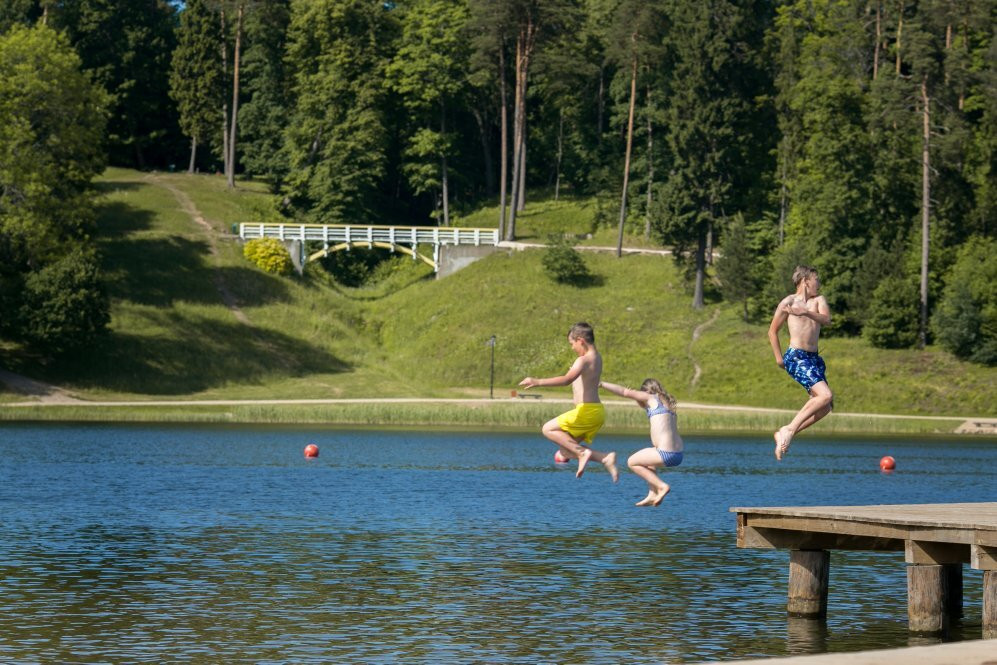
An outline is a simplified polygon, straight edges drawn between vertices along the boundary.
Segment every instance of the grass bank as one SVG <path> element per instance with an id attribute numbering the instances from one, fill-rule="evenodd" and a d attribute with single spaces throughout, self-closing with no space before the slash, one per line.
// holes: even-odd
<path id="1" fill-rule="evenodd" d="M 439 402 L 391 402 L 312 404 L 234 404 L 212 405 L 195 404 L 107 406 L 91 405 L 0 406 L 0 421 L 35 421 L 170 423 L 289 424 L 395 427 L 450 427 L 479 430 L 502 429 L 537 431 L 542 423 L 568 407 L 564 402 L 500 399 L 492 401 Z M 924 418 L 881 418 L 866 416 L 834 414 L 820 425 L 820 435 L 904 435 L 929 436 L 950 434 L 960 421 Z M 682 408 L 682 431 L 687 434 L 727 432 L 767 434 L 786 422 L 789 413 L 742 412 L 705 408 Z M 647 421 L 643 412 L 629 405 L 609 403 L 607 407 L 607 422 L 603 432 L 647 435 Z"/>
<path id="2" fill-rule="evenodd" d="M 273 205 L 262 183 L 243 183 L 232 193 L 222 177 L 109 169 L 102 177 L 97 236 L 112 316 L 109 334 L 89 351 L 46 364 L 12 346 L 0 346 L 0 365 L 12 371 L 65 388 L 79 398 L 94 401 L 317 399 L 370 397 L 461 398 L 487 396 L 491 374 L 489 338 L 495 334 L 495 393 L 504 396 L 523 376 L 561 374 L 574 359 L 564 337 L 569 325 L 582 319 L 594 323 L 607 379 L 632 385 L 651 375 L 660 379 L 681 401 L 796 410 L 806 395 L 773 361 L 764 324 L 741 322 L 737 307 L 714 300 L 696 311 L 685 281 L 668 256 L 584 254 L 594 280 L 586 287 L 555 284 L 542 271 L 543 250 L 496 253 L 438 281 L 422 263 L 400 255 L 382 272 L 384 278 L 372 288 L 346 289 L 313 265 L 301 276 L 278 277 L 262 273 L 244 259 L 231 225 L 272 218 Z M 873 349 L 860 339 L 828 337 L 821 342 L 838 411 L 914 415 L 900 420 L 830 417 L 814 432 L 931 433 L 953 430 L 958 422 L 919 420 L 917 416 L 997 416 L 997 370 L 958 361 L 942 350 L 896 351 Z M 0 407 L 1 419 L 274 422 L 536 428 L 558 410 L 550 401 L 569 394 L 565 389 L 544 391 L 546 405 L 498 400 L 490 407 L 374 406 L 96 407 L 92 406 Z M 582 243 L 614 244 L 612 230 L 600 224 L 600 202 L 569 197 L 556 201 L 537 196 L 520 218 L 519 235 L 526 240 L 542 240 L 553 231 L 593 235 Z M 689 410 L 683 414 L 683 431 L 770 431 L 786 419 L 783 415 Z M 484 208 L 459 220 L 464 225 L 494 226 L 497 210 Z M 645 429 L 639 410 L 630 409 L 609 427 Z M 0 405 L 23 400 L 21 394 L 0 390 Z M 629 236 L 626 245 L 647 243 Z"/>

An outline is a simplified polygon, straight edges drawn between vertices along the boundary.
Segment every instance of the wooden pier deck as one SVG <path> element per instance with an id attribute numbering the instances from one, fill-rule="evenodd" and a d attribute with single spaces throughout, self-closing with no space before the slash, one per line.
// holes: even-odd
<path id="1" fill-rule="evenodd" d="M 743 548 L 790 549 L 790 562 L 787 610 L 791 616 L 822 618 L 826 616 L 829 570 L 829 551 L 834 549 L 903 552 L 907 567 L 909 628 L 911 632 L 925 634 L 944 634 L 951 617 L 962 614 L 962 576 L 964 563 L 983 573 L 983 598 L 982 629 L 984 638 L 997 638 L 997 503 L 787 507 L 732 507 L 731 512 L 737 513 L 737 546 Z"/>
<path id="2" fill-rule="evenodd" d="M 726 661 L 728 665 L 885 665 L 899 663 L 906 665 L 994 665 L 997 661 L 997 640 L 975 640 L 926 646 L 915 646 L 892 649 L 842 653 L 832 653 L 734 661 Z"/>

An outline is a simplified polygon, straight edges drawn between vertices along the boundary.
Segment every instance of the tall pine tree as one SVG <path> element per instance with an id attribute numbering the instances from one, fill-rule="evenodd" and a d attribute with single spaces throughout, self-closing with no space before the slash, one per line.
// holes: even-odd
<path id="1" fill-rule="evenodd" d="M 216 133 L 221 114 L 223 87 L 223 73 L 218 54 L 222 39 L 218 14 L 210 8 L 205 0 L 188 0 L 180 16 L 180 26 L 178 30 L 178 44 L 173 56 L 170 74 L 170 93 L 177 106 L 181 130 L 192 140 L 188 172 L 194 173 L 198 145 L 205 145 Z"/>

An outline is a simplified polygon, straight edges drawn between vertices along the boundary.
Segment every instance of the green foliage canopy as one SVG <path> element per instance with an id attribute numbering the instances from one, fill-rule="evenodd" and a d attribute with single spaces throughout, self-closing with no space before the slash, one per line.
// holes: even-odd
<path id="1" fill-rule="evenodd" d="M 88 343 L 107 323 L 107 304 L 100 287 L 90 235 L 93 216 L 90 182 L 104 167 L 103 141 L 108 96 L 81 71 L 80 60 L 63 37 L 45 26 L 30 28 L 16 26 L 0 37 L 0 302 L 6 315 L 0 319 L 0 335 L 55 352 Z"/>

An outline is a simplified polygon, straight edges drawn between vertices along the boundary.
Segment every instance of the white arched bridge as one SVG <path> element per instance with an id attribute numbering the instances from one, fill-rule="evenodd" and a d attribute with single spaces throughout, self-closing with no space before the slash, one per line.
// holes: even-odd
<path id="1" fill-rule="evenodd" d="M 498 230 L 482 228 L 395 226 L 261 223 L 240 223 L 238 233 L 240 239 L 274 238 L 288 245 L 297 270 L 301 271 L 305 263 L 316 260 L 336 251 L 348 250 L 354 246 L 385 249 L 405 253 L 430 265 L 437 274 L 448 274 L 494 250 L 499 244 Z M 420 252 L 419 245 L 432 245 L 432 257 Z M 320 245 L 320 249 L 308 251 L 307 244 Z"/>

